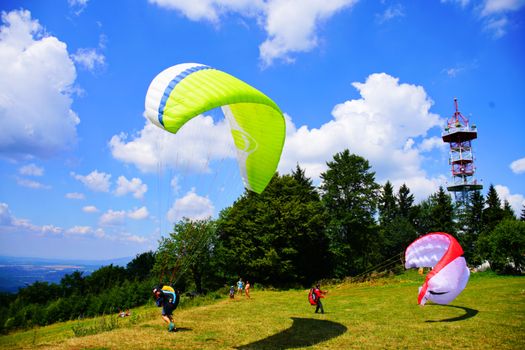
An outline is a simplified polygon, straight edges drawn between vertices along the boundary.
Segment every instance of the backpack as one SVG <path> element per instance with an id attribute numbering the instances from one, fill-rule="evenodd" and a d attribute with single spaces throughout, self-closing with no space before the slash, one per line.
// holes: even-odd
<path id="1" fill-rule="evenodd" d="M 308 295 L 308 300 L 311 305 L 316 305 L 317 303 L 317 297 L 315 293 L 314 292 L 314 288 L 311 288 Z"/>

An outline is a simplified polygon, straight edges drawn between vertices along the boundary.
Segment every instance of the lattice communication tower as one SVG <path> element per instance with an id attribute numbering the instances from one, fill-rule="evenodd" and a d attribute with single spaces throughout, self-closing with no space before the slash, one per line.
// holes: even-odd
<path id="1" fill-rule="evenodd" d="M 475 161 L 472 148 L 472 140 L 477 139 L 477 127 L 473 124 L 469 126 L 469 120 L 459 112 L 457 98 L 454 99 L 455 109 L 455 114 L 447 121 L 447 126 L 442 134 L 442 138 L 445 143 L 449 143 L 450 147 L 450 155 L 449 162 L 451 168 L 453 183 L 447 187 L 448 191 L 453 192 L 456 202 L 465 205 L 469 199 L 469 192 L 483 189 L 483 185 L 474 178 L 474 174 L 476 169 L 474 161 Z"/>

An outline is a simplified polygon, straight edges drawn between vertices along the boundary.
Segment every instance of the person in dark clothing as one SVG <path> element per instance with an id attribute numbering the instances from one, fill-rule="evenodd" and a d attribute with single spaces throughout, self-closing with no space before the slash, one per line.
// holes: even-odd
<path id="1" fill-rule="evenodd" d="M 319 309 L 323 315 L 324 313 L 324 309 L 321 300 L 321 298 L 324 298 L 324 294 L 328 293 L 327 292 L 320 289 L 320 284 L 317 284 L 313 291 L 314 295 L 315 293 L 316 308 L 315 313 L 318 313 Z"/>
<path id="2" fill-rule="evenodd" d="M 162 287 L 164 288 L 154 287 L 153 292 L 157 306 L 162 308 L 162 317 L 165 322 L 168 323 L 168 332 L 175 332 L 176 328 L 174 323 L 172 314 L 175 309 L 177 305 L 178 297 L 173 288 L 169 287 Z"/>

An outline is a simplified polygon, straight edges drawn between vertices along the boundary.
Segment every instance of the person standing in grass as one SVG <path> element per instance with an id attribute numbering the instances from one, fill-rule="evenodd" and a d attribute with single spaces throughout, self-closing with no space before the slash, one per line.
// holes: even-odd
<path id="1" fill-rule="evenodd" d="M 324 309 L 321 300 L 321 298 L 324 298 L 324 294 L 328 293 L 327 292 L 320 289 L 320 284 L 317 284 L 313 291 L 314 295 L 315 293 L 316 308 L 315 313 L 318 313 L 319 309 L 321 312 L 321 314 L 324 314 Z"/>
<path id="2" fill-rule="evenodd" d="M 163 288 L 156 287 L 153 289 L 153 293 L 156 300 L 156 304 L 158 307 L 162 307 L 162 317 L 165 322 L 168 323 L 168 332 L 175 332 L 176 328 L 174 323 L 172 314 L 178 304 L 178 299 L 179 297 L 173 288 L 167 286 L 161 287 Z"/>
<path id="3" fill-rule="evenodd" d="M 249 281 L 246 281 L 245 289 L 245 293 L 246 297 L 250 298 L 250 289 L 251 285 L 250 285 Z"/>
<path id="4" fill-rule="evenodd" d="M 244 284 L 241 277 L 240 279 L 239 277 L 239 281 L 237 283 L 237 290 L 240 295 L 243 295 Z"/>
<path id="5" fill-rule="evenodd" d="M 230 288 L 229 295 L 231 299 L 234 299 L 235 291 L 233 284 Z"/>

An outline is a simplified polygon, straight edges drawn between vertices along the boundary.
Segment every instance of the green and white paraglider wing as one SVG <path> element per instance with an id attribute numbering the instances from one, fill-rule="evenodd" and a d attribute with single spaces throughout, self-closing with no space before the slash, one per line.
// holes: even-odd
<path id="1" fill-rule="evenodd" d="M 237 154 L 239 166 L 245 187 L 257 193 L 261 193 L 270 181 L 277 168 L 285 138 L 285 120 L 279 107 L 268 97 L 250 85 L 228 74 L 205 65 L 189 63 L 172 66 L 156 76 L 149 86 L 145 102 L 146 114 L 149 120 L 159 127 L 176 134 L 180 128 L 191 119 L 214 108 L 220 107 L 229 122 Z"/>

